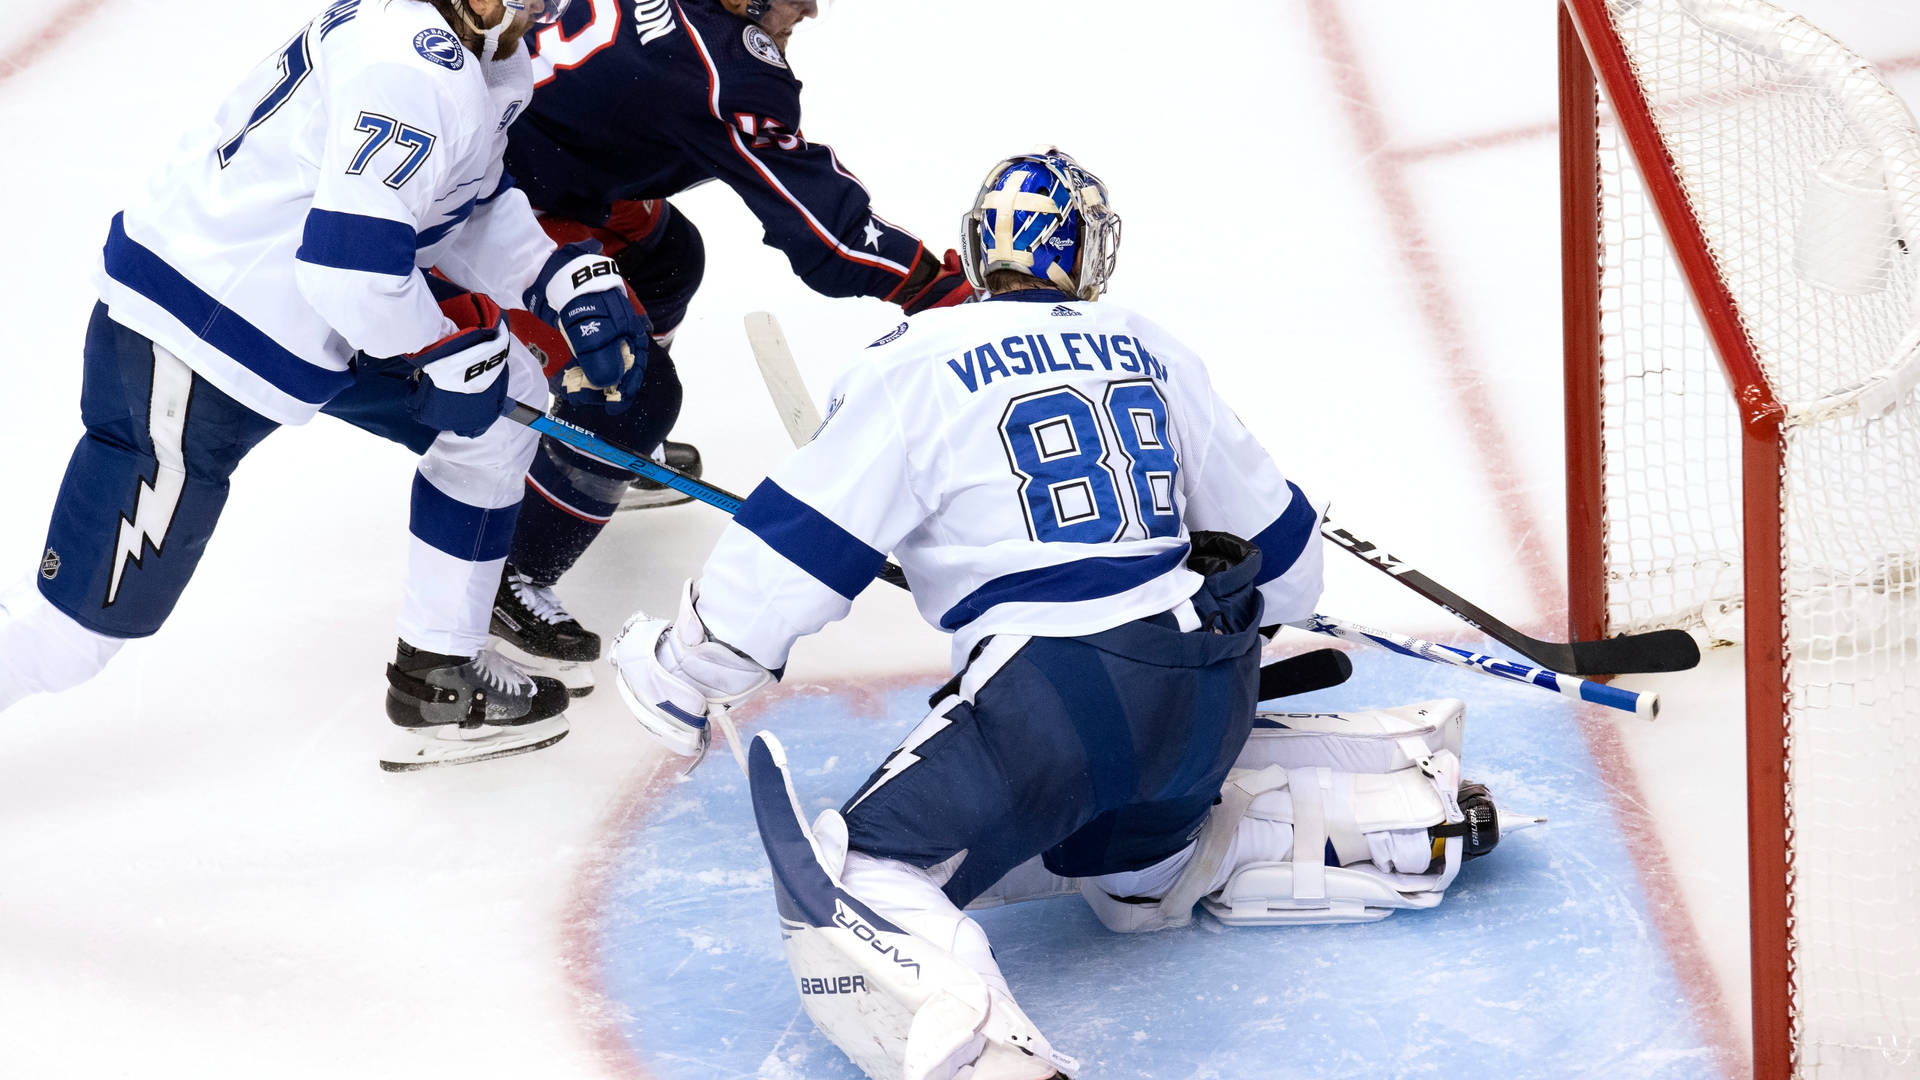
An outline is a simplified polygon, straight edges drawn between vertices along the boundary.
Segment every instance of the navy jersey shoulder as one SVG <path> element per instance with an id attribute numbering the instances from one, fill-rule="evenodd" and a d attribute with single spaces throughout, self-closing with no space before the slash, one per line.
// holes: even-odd
<path id="1" fill-rule="evenodd" d="M 801 133 L 800 82 L 782 51 L 763 30 L 711 0 L 576 0 L 560 24 L 534 39 L 537 88 L 530 110 L 511 130 L 507 167 L 537 209 L 595 226 L 605 222 L 616 202 L 670 196 L 713 178 L 730 185 L 762 221 L 768 244 L 780 248 L 809 286 L 829 295 L 889 295 L 907 274 L 921 248 L 918 239 L 873 215 L 867 191 L 824 144 L 810 143 Z"/>

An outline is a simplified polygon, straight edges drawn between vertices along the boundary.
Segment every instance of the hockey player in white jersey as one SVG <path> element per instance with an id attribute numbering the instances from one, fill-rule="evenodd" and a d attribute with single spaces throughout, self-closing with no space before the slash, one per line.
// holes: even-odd
<path id="1" fill-rule="evenodd" d="M 1099 299 L 1114 265 L 1121 228 L 1102 183 L 1064 154 L 1049 150 L 996 164 L 962 226 L 970 278 L 992 295 L 985 302 L 916 314 L 877 342 L 840 376 L 823 429 L 751 494 L 668 623 L 635 616 L 614 646 L 619 689 L 644 725 L 684 755 L 702 748 L 710 709 L 741 700 L 777 677 L 795 640 L 842 616 L 893 551 L 925 619 L 953 635 L 954 676 L 921 722 L 842 809 L 807 826 L 786 791 L 779 745 L 763 733 L 752 748 L 754 798 L 803 1004 L 824 1032 L 876 1079 L 1029 1080 L 1072 1070 L 1016 1005 L 981 930 L 961 909 L 1038 855 L 1051 875 L 1090 879 L 1155 871 L 1162 890 L 1174 888 L 1253 724 L 1261 627 L 1310 614 L 1321 590 L 1320 512 L 1282 473 L 1216 392 L 1201 361 L 1158 325 Z"/>
<path id="2" fill-rule="evenodd" d="M 565 735 L 565 691 L 556 681 L 532 679 L 485 650 L 489 617 L 536 437 L 499 416 L 506 397 L 546 401 L 540 365 L 507 333 L 501 308 L 526 306 L 564 331 L 591 395 L 633 390 L 643 372 L 647 322 L 632 306 L 611 261 L 585 249 L 556 249 L 500 164 L 508 129 L 533 92 L 524 34 L 559 17 L 568 0 L 338 0 L 258 66 L 207 123 L 191 131 L 143 197 L 113 218 L 95 277 L 100 296 L 86 338 L 82 415 L 87 427 L 65 474 L 36 578 L 0 597 L 0 709 L 33 692 L 64 690 L 93 676 L 127 639 L 155 633 L 175 605 L 215 525 L 238 461 L 273 429 L 327 411 L 423 453 L 412 487 L 410 559 L 397 656 L 388 669 L 387 714 L 408 732 L 381 764 L 395 770 L 537 749 Z"/>

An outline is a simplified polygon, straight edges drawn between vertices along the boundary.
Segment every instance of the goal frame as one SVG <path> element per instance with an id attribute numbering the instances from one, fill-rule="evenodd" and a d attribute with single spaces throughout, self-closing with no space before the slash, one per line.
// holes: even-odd
<path id="1" fill-rule="evenodd" d="M 1606 593 L 1604 448 L 1601 415 L 1601 186 L 1597 108 L 1603 93 L 1658 217 L 1737 404 L 1741 430 L 1740 473 L 1744 587 L 1745 725 L 1753 1069 L 1756 1080 L 1788 1080 L 1794 1066 L 1795 1025 L 1791 935 L 1793 856 L 1788 796 L 1790 745 L 1784 593 L 1784 477 L 1786 412 L 1768 385 L 1731 294 L 1715 269 L 1703 233 L 1605 9 L 1605 0 L 1560 0 L 1558 6 L 1569 635 L 1597 639 L 1609 633 Z"/>

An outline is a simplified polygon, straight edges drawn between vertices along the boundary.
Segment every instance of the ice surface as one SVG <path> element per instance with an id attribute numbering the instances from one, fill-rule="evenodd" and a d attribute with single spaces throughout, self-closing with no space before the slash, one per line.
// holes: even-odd
<path id="1" fill-rule="evenodd" d="M 572 737 L 546 752 L 465 769 L 389 777 L 373 764 L 388 732 L 380 707 L 403 563 L 409 455 L 328 419 L 269 438 L 238 473 L 229 510 L 175 619 L 84 688 L 0 716 L 0 1077 L 842 1077 L 784 987 L 749 836 L 700 821 L 744 808 L 720 797 L 727 762 L 676 785 L 611 694 L 577 703 Z M 829 23 L 795 38 L 793 61 L 808 85 L 806 127 L 869 185 L 883 214 L 942 249 L 988 163 L 1039 141 L 1058 141 L 1108 180 L 1128 227 L 1113 300 L 1141 308 L 1205 354 L 1239 412 L 1307 489 L 1333 497 L 1351 525 L 1512 622 L 1551 635 L 1559 599 L 1558 296 L 1551 4 L 1381 0 L 944 4 L 838 0 Z M 1636 729 L 1494 681 L 1363 665 L 1367 703 L 1454 692 L 1471 701 L 1469 765 L 1514 805 L 1556 820 L 1470 868 L 1441 910 L 1368 927 L 1176 934 L 1114 942 L 1067 902 L 987 914 L 1011 972 L 1058 1043 L 1114 1076 L 1434 1075 L 1474 1062 L 1511 1077 L 1713 1075 L 1703 1048 L 1728 1042 L 1718 982 L 1739 988 L 1738 777 L 1710 739 L 1729 730 L 1738 693 L 1694 681 L 1650 749 Z M 78 422 L 79 344 L 91 300 L 86 277 L 112 211 L 256 59 L 281 45 L 319 0 L 73 2 L 23 6 L 0 32 L 1 204 L 0 347 L 9 407 L 0 440 L 0 564 L 29 572 Z M 712 185 L 676 200 L 706 234 L 709 277 L 676 346 L 689 402 L 679 435 L 701 445 L 713 479 L 746 490 L 786 447 L 772 409 L 758 400 L 739 315 L 763 307 L 780 314 L 813 386 L 896 319 L 885 304 L 817 298 L 795 280 L 736 198 Z M 807 797 L 837 801 L 887 745 L 946 654 L 901 595 L 876 587 L 847 622 L 796 652 L 790 679 L 838 694 L 788 701 L 808 762 L 833 771 L 798 778 Z M 712 510 L 690 506 L 623 516 L 561 590 L 588 623 L 609 631 L 638 605 L 665 612 L 721 526 Z M 1473 638 L 1372 570 L 1334 561 L 1327 611 L 1444 640 Z M 1920 33 L 1904 2 L 1818 2 L 1814 17 L 1891 62 L 1912 95 Z M 763 995 L 752 1025 L 658 1007 L 655 987 L 679 972 L 725 972 L 690 1003 Z M 804 701 L 857 714 L 817 745 Z M 1678 788 L 1694 803 L 1666 806 L 1649 793 Z M 1635 864 L 1659 868 L 1651 894 Z"/>

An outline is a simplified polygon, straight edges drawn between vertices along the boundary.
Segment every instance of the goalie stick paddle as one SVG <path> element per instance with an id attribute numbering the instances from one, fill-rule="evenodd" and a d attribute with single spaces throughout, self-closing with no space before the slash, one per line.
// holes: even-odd
<path id="1" fill-rule="evenodd" d="M 1542 666 L 1577 676 L 1683 671 L 1696 667 L 1700 660 L 1699 644 L 1684 630 L 1667 629 L 1590 641 L 1552 642 L 1525 635 L 1384 550 L 1329 520 L 1323 524 L 1321 535 L 1482 632 Z"/>
<path id="2" fill-rule="evenodd" d="M 1267 663 L 1260 668 L 1258 694 L 1261 702 L 1329 688 L 1343 684 L 1352 673 L 1352 662 L 1343 651 L 1335 648 L 1322 648 Z"/>

